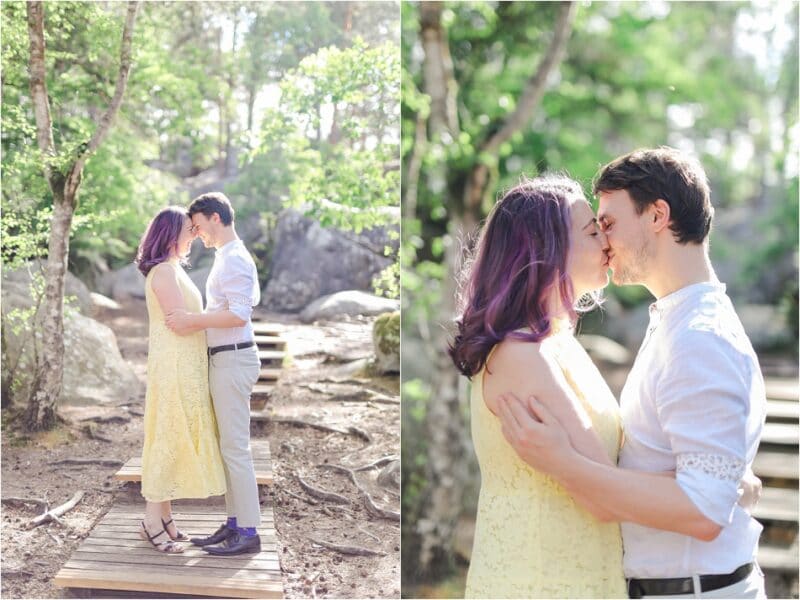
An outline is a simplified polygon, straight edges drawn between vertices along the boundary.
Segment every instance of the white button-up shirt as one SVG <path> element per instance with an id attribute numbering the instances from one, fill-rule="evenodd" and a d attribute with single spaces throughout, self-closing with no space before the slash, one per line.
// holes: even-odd
<path id="1" fill-rule="evenodd" d="M 209 347 L 233 344 L 253 340 L 253 328 L 250 319 L 253 307 L 260 303 L 260 291 L 255 263 L 240 238 L 227 243 L 216 251 L 214 262 L 206 283 L 206 312 L 210 313 L 228 310 L 245 321 L 245 325 L 241 327 L 207 329 L 207 343 Z"/>
<path id="2" fill-rule="evenodd" d="M 646 578 L 686 577 L 695 574 L 726 574 L 755 559 L 762 526 L 738 505 L 738 482 L 754 460 L 765 418 L 766 406 L 764 383 L 755 353 L 722 283 L 716 282 L 690 285 L 658 300 L 650 308 L 650 325 L 619 400 L 626 439 L 619 455 L 620 467 L 648 472 L 676 471 L 676 482 L 701 513 L 724 528 L 714 541 L 706 542 L 685 535 L 622 522 L 625 577 Z"/>

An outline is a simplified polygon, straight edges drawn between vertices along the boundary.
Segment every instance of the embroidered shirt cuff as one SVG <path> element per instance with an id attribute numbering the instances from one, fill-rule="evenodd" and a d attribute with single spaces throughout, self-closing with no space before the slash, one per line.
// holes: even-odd
<path id="1" fill-rule="evenodd" d="M 747 465 L 742 461 L 728 456 L 697 453 L 686 453 L 677 455 L 676 468 L 676 481 L 696 507 L 709 519 L 722 526 L 728 525 L 732 522 L 734 510 L 738 499 L 738 486 Z"/>

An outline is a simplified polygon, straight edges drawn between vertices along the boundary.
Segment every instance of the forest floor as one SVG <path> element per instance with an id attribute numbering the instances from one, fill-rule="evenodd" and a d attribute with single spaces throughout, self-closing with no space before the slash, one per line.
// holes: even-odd
<path id="1" fill-rule="evenodd" d="M 366 508 L 362 493 L 345 473 L 318 466 L 328 464 L 356 469 L 379 460 L 379 465 L 356 472 L 354 476 L 380 509 L 400 514 L 399 463 L 400 447 L 399 377 L 373 377 L 365 373 L 366 358 L 371 354 L 372 319 L 360 318 L 306 325 L 289 316 L 263 313 L 262 319 L 278 325 L 287 344 L 287 358 L 277 385 L 266 405 L 270 421 L 252 424 L 252 437 L 269 439 L 275 483 L 262 494 L 273 507 L 285 597 L 394 598 L 400 597 L 400 522 L 387 513 L 382 516 Z M 49 433 L 25 434 L 13 427 L 14 411 L 3 410 L 2 461 L 2 498 L 40 499 L 54 507 L 69 500 L 79 489 L 86 493 L 81 501 L 61 518 L 63 525 L 52 523 L 29 529 L 24 525 L 42 511 L 35 505 L 3 500 L 2 511 L 2 596 L 9 598 L 71 598 L 87 596 L 86 591 L 59 588 L 52 583 L 53 577 L 114 503 L 116 496 L 129 495 L 137 483 L 121 483 L 112 478 L 118 466 L 89 465 L 69 466 L 53 464 L 67 458 L 125 461 L 141 453 L 147 345 L 147 322 L 144 301 L 130 301 L 117 311 L 106 311 L 97 318 L 115 331 L 122 356 L 133 366 L 143 385 L 133 403 L 109 399 L 103 406 L 61 407 L 60 412 L 66 423 Z M 312 542 L 309 538 L 328 543 L 377 551 L 381 556 L 345 555 Z M 313 488 L 341 494 L 349 503 L 335 504 L 315 497 L 301 487 L 298 476 Z M 124 593 L 94 591 L 93 597 L 125 597 Z M 159 597 L 139 592 L 137 597 Z M 323 425 L 322 431 L 308 424 Z"/>

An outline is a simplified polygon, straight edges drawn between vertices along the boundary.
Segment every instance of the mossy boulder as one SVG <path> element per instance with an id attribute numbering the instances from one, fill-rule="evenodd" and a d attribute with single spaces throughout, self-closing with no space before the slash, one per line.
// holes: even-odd
<path id="1" fill-rule="evenodd" d="M 377 318 L 373 326 L 373 342 L 375 353 L 375 370 L 379 373 L 399 373 L 400 367 L 400 311 L 395 311 L 390 313 L 384 313 Z"/>

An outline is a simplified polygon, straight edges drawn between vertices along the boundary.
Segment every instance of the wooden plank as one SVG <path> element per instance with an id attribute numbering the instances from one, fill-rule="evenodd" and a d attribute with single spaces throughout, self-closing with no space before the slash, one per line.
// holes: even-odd
<path id="1" fill-rule="evenodd" d="M 791 489 L 767 487 L 763 488 L 761 497 L 753 513 L 754 517 L 759 520 L 766 520 L 798 523 L 798 502 L 800 499 L 797 488 Z"/>
<path id="2" fill-rule="evenodd" d="M 766 395 L 768 399 L 790 401 L 798 401 L 800 397 L 800 383 L 797 378 L 790 378 L 768 377 L 765 380 Z"/>
<path id="3" fill-rule="evenodd" d="M 259 381 L 273 381 L 277 380 L 281 372 L 281 369 L 269 368 L 262 368 L 259 374 Z"/>
<path id="4" fill-rule="evenodd" d="M 284 358 L 286 353 L 282 350 L 269 349 L 267 350 L 259 350 L 258 353 L 259 358 L 263 361 L 282 361 Z"/>
<path id="5" fill-rule="evenodd" d="M 771 570 L 783 572 L 788 572 L 797 575 L 799 560 L 798 546 L 796 544 L 790 547 L 777 546 L 768 544 L 760 543 L 757 556 L 757 560 L 760 567 L 765 570 Z"/>
<path id="6" fill-rule="evenodd" d="M 765 444 L 792 445 L 796 446 L 800 440 L 800 426 L 796 423 L 773 423 L 767 422 L 764 426 L 762 434 L 761 443 Z"/>
<path id="7" fill-rule="evenodd" d="M 766 450 L 760 450 L 756 456 L 753 465 L 753 472 L 758 476 L 763 478 L 765 477 L 789 479 L 797 480 L 800 470 L 800 463 L 797 452 L 782 452 Z"/>
<path id="8" fill-rule="evenodd" d="M 77 549 L 53 580 L 59 587 L 74 587 L 219 597 L 282 598 L 282 582 L 272 508 L 268 506 L 262 507 L 262 523 L 259 529 L 262 542 L 261 553 L 226 557 L 212 557 L 199 548 L 185 543 L 186 552 L 179 554 L 160 554 L 137 536 L 144 506 L 137 504 L 114 505 Z M 225 518 L 224 505 L 193 504 L 189 501 L 176 501 L 173 508 L 176 520 L 185 531 L 188 526 L 198 526 L 211 532 Z"/>
<path id="9" fill-rule="evenodd" d="M 251 396 L 250 403 L 250 411 L 259 411 L 264 409 L 266 405 L 268 397 L 262 395 L 260 396 Z"/>
<path id="10" fill-rule="evenodd" d="M 271 485 L 273 482 L 273 475 L 271 463 L 271 457 L 268 440 L 264 439 L 251 439 L 251 449 L 256 477 L 257 483 L 261 485 Z M 140 482 L 142 469 L 141 456 L 137 456 L 130 459 L 115 473 L 114 478 L 119 481 L 127 481 Z"/>
<path id="11" fill-rule="evenodd" d="M 279 335 L 281 328 L 277 325 L 266 322 L 252 322 L 254 333 L 257 335 Z"/>
<path id="12" fill-rule="evenodd" d="M 767 400 L 767 421 L 786 420 L 796 422 L 800 417 L 800 402 L 796 402 L 781 400 Z"/>
<path id="13" fill-rule="evenodd" d="M 254 340 L 258 348 L 265 349 L 271 349 L 269 348 L 280 350 L 285 349 L 286 341 L 281 337 L 273 335 L 255 335 Z"/>
<path id="14" fill-rule="evenodd" d="M 260 382 L 255 385 L 252 391 L 252 396 L 263 396 L 268 397 L 273 392 L 275 388 L 274 384 L 264 382 Z"/>

